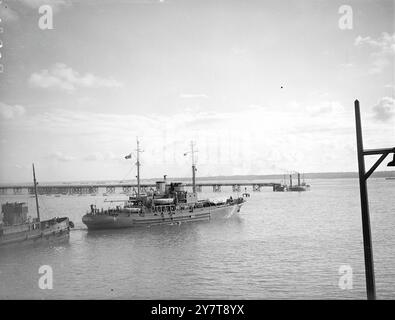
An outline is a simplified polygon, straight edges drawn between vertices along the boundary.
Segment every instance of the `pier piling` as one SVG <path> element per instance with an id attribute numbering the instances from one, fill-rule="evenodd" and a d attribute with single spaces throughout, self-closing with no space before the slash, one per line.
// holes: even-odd
<path id="1" fill-rule="evenodd" d="M 394 160 L 388 163 L 387 166 L 395 166 L 395 147 L 389 148 L 363 150 L 363 143 L 359 101 L 355 100 L 354 104 L 355 110 L 356 132 L 358 165 L 359 175 L 360 196 L 362 221 L 363 240 L 364 248 L 365 267 L 366 287 L 368 300 L 375 300 L 376 298 L 375 278 L 374 267 L 373 252 L 371 234 L 367 185 L 367 180 L 374 171 L 389 154 L 394 153 Z M 365 169 L 365 164 L 364 157 L 368 155 L 381 155 L 381 156 L 366 173 Z"/>
<path id="2" fill-rule="evenodd" d="M 367 298 L 373 301 L 376 297 L 374 268 L 372 244 L 368 201 L 367 186 L 365 176 L 365 166 L 363 150 L 363 145 L 361 124 L 359 102 L 357 99 L 355 102 L 356 135 L 357 141 L 357 150 L 359 173 L 360 196 L 361 204 L 364 249 L 365 263 L 365 272 L 366 280 Z"/>

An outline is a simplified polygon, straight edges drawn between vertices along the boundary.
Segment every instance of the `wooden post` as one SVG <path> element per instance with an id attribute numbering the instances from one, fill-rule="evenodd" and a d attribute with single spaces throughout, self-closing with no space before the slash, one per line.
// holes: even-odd
<path id="1" fill-rule="evenodd" d="M 367 188 L 365 173 L 365 168 L 363 144 L 361 123 L 359 101 L 355 99 L 355 112 L 356 128 L 357 150 L 359 174 L 360 197 L 361 205 L 363 236 L 364 249 L 365 267 L 366 287 L 368 300 L 376 300 L 375 280 L 373 256 L 370 222 Z"/>

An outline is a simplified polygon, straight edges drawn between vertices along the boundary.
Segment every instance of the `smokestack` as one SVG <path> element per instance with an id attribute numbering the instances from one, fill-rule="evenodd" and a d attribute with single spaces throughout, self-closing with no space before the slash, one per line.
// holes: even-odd
<path id="1" fill-rule="evenodd" d="M 298 186 L 300 186 L 300 173 L 298 173 Z"/>

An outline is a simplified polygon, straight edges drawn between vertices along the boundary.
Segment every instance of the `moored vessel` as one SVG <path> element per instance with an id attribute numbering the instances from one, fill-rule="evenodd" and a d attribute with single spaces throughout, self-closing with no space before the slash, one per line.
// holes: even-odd
<path id="1" fill-rule="evenodd" d="M 285 177 L 285 175 L 282 183 L 273 187 L 273 191 L 278 192 L 293 191 L 300 192 L 309 191 L 311 186 L 304 181 L 304 177 L 303 175 L 303 180 L 301 183 L 301 177 L 299 172 L 295 172 L 297 173 L 297 181 L 298 181 L 297 185 L 294 185 L 292 181 L 292 172 L 289 176 L 289 185 L 286 185 Z"/>
<path id="2" fill-rule="evenodd" d="M 196 167 L 193 156 L 194 152 L 192 144 L 192 192 L 186 191 L 183 183 L 167 183 L 165 175 L 163 181 L 156 182 L 156 190 L 143 194 L 140 193 L 140 178 L 139 143 L 137 140 L 137 194 L 128 198 L 122 205 L 118 205 L 113 208 L 105 209 L 99 209 L 92 204 L 89 211 L 83 216 L 82 221 L 89 230 L 100 229 L 110 229 L 136 227 L 169 224 L 179 224 L 187 222 L 204 221 L 227 218 L 240 211 L 242 204 L 246 201 L 242 198 L 238 198 L 234 199 L 231 197 L 221 200 L 198 200 L 196 189 L 195 177 Z"/>
<path id="3" fill-rule="evenodd" d="M 45 241 L 55 241 L 68 239 L 70 230 L 73 226 L 73 223 L 66 217 L 55 218 L 46 220 L 41 220 L 38 202 L 37 191 L 37 183 L 35 177 L 34 164 L 33 169 L 34 188 L 36 201 L 37 217 L 35 218 L 28 217 L 28 207 L 26 203 L 22 202 L 7 203 L 2 204 L 0 218 L 0 247 L 15 244 L 15 245 L 35 243 Z"/>
<path id="4" fill-rule="evenodd" d="M 310 190 L 310 185 L 306 184 L 303 177 L 303 182 L 300 181 L 300 174 L 298 171 L 297 174 L 298 183 L 297 185 L 293 185 L 292 182 L 292 175 L 290 175 L 290 184 L 287 189 L 289 191 L 294 191 L 301 192 Z"/>

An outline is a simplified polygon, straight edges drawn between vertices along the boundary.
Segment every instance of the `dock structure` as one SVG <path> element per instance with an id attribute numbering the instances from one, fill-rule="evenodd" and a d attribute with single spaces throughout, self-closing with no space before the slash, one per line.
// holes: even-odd
<path id="1" fill-rule="evenodd" d="M 131 192 L 135 189 L 130 186 L 123 186 L 122 188 L 123 192 L 121 192 L 126 194 L 133 193 Z"/>
<path id="2" fill-rule="evenodd" d="M 107 186 L 106 188 L 106 192 L 107 194 L 111 194 L 115 192 L 115 187 L 113 186 Z"/>
<path id="3" fill-rule="evenodd" d="M 212 186 L 213 190 L 213 192 L 221 192 L 221 185 L 217 184 Z"/>
<path id="4" fill-rule="evenodd" d="M 137 184 L 118 183 L 110 184 L 64 184 L 58 185 L 42 184 L 36 187 L 39 195 L 54 195 L 58 194 L 67 195 L 95 195 L 104 193 L 108 195 L 119 193 L 122 194 L 135 194 L 137 189 Z M 240 192 L 241 188 L 246 191 L 248 186 L 254 191 L 261 191 L 261 188 L 266 187 L 271 187 L 275 192 L 276 187 L 280 186 L 280 183 L 270 183 L 264 182 L 258 183 L 256 182 L 252 183 L 248 182 L 244 183 L 224 182 L 225 183 L 212 182 L 214 183 L 206 182 L 204 183 L 196 183 L 196 192 L 202 192 L 204 188 L 212 188 L 212 192 L 221 192 L 224 187 L 231 187 L 233 192 Z M 0 187 L 0 195 L 13 195 L 34 194 L 34 187 L 31 185 L 4 185 Z M 153 184 L 142 184 L 140 186 L 142 192 L 147 192 L 154 191 L 157 185 Z M 185 183 L 185 187 L 193 187 L 192 183 Z"/>
<path id="5" fill-rule="evenodd" d="M 22 194 L 22 188 L 18 187 L 14 187 L 13 190 L 14 194 Z"/>

